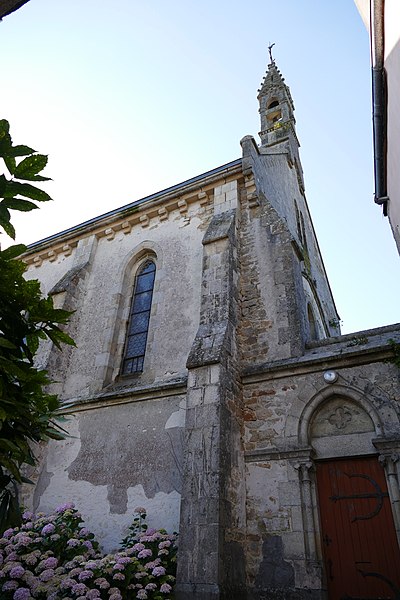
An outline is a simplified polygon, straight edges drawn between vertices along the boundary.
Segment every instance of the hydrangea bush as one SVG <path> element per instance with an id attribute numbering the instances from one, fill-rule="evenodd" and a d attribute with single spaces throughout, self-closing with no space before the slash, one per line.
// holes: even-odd
<path id="1" fill-rule="evenodd" d="M 164 530 L 149 529 L 146 522 L 146 510 L 140 507 L 135 510 L 137 514 L 126 538 L 122 541 L 121 550 L 114 554 L 102 555 L 93 534 L 84 527 L 81 516 L 72 503 L 61 505 L 52 515 L 24 513 L 22 526 L 6 530 L 0 540 L 0 599 L 5 600 L 99 600 L 131 600 L 135 599 L 172 600 L 176 568 L 176 534 L 170 535 Z"/>

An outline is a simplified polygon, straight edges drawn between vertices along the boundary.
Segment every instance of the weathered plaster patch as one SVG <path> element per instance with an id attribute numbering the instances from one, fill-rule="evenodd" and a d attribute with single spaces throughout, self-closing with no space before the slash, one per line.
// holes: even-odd
<path id="1" fill-rule="evenodd" d="M 145 499 L 153 499 L 158 493 L 170 494 L 175 492 L 179 494 L 181 489 L 182 437 L 185 412 L 178 396 L 164 401 L 136 403 L 107 407 L 80 414 L 81 446 L 77 454 L 67 467 L 70 479 L 74 481 L 84 481 L 98 487 L 106 487 L 110 514 L 124 514 L 129 510 L 128 489 L 142 486 Z"/>
<path id="2" fill-rule="evenodd" d="M 172 413 L 165 425 L 165 429 L 168 429 L 176 427 L 185 427 L 186 407 L 186 399 L 181 401 L 179 406 L 179 410 Z"/>

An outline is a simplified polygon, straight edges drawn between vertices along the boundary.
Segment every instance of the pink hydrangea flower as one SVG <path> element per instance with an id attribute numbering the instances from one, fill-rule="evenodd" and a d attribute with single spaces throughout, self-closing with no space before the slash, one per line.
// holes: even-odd
<path id="1" fill-rule="evenodd" d="M 118 558 L 118 563 L 121 564 L 128 564 L 132 562 L 132 560 L 131 558 L 127 556 L 123 556 L 119 555 Z"/>
<path id="2" fill-rule="evenodd" d="M 147 512 L 145 508 L 141 507 L 136 507 L 134 510 L 135 513 L 142 514 L 146 514 L 146 512 Z"/>
<path id="3" fill-rule="evenodd" d="M 24 575 L 25 571 L 25 569 L 20 565 L 16 565 L 18 566 L 15 566 L 11 569 L 9 574 L 11 578 L 15 579 L 19 579 L 20 578 Z"/>
<path id="4" fill-rule="evenodd" d="M 145 548 L 144 544 L 140 543 L 137 543 L 131 548 L 135 551 L 139 551 L 144 549 Z"/>
<path id="5" fill-rule="evenodd" d="M 136 596 L 136 598 L 142 600 L 146 600 L 148 598 L 147 591 L 146 593 L 145 589 L 140 589 L 142 590 L 139 590 Z"/>
<path id="6" fill-rule="evenodd" d="M 145 548 L 138 553 L 138 558 L 142 558 L 151 557 L 152 555 L 152 551 L 149 549 Z"/>
<path id="7" fill-rule="evenodd" d="M 15 591 L 15 592 L 13 596 L 13 600 L 30 600 L 32 597 L 28 588 L 20 588 Z"/>
<path id="8" fill-rule="evenodd" d="M 9 553 L 7 557 L 6 557 L 4 562 L 13 562 L 17 560 L 17 553 L 14 551 L 13 551 Z"/>
<path id="9" fill-rule="evenodd" d="M 22 515 L 23 520 L 28 521 L 30 521 L 35 518 L 33 517 L 35 516 L 33 512 L 29 511 L 25 511 Z"/>
<path id="10" fill-rule="evenodd" d="M 42 535 L 46 535 L 54 533 L 55 529 L 55 527 L 53 524 L 49 523 L 48 524 L 44 526 L 41 532 Z"/>
<path id="11" fill-rule="evenodd" d="M 147 573 L 145 572 L 139 572 L 135 573 L 135 579 L 140 579 L 147 576 Z"/>
<path id="12" fill-rule="evenodd" d="M 152 575 L 155 576 L 161 576 L 165 574 L 165 568 L 161 566 L 156 566 L 152 571 Z"/>
<path id="13" fill-rule="evenodd" d="M 76 583 L 72 588 L 72 592 L 76 595 L 78 594 L 82 595 L 86 593 L 88 589 L 86 585 L 82 583 Z"/>
<path id="14" fill-rule="evenodd" d="M 73 502 L 71 502 L 63 504 L 56 508 L 55 512 L 58 513 L 62 513 L 68 510 L 70 510 L 74 508 L 75 506 Z"/>
<path id="15" fill-rule="evenodd" d="M 61 589 L 65 589 L 72 588 L 76 583 L 76 581 L 74 579 L 70 578 L 66 578 L 61 581 L 60 586 Z"/>
<path id="16" fill-rule="evenodd" d="M 165 583 L 161 585 L 160 590 L 161 593 L 170 593 L 172 589 L 172 588 L 169 584 Z"/>
<path id="17" fill-rule="evenodd" d="M 90 579 L 94 576 L 92 571 L 90 570 L 82 570 L 78 577 L 79 581 L 84 581 Z"/>
<path id="18" fill-rule="evenodd" d="M 149 562 L 145 564 L 145 568 L 149 570 L 151 570 L 160 565 L 161 561 L 161 559 L 159 558 L 157 558 L 153 561 Z"/>
<path id="19" fill-rule="evenodd" d="M 57 567 L 58 563 L 58 559 L 54 557 L 48 557 L 44 562 L 44 564 L 45 568 L 50 569 L 48 568 L 53 568 Z"/>
<path id="20" fill-rule="evenodd" d="M 18 582 L 14 580 L 10 580 L 12 581 L 7 581 L 3 584 L 2 589 L 2 591 L 12 591 L 17 589 L 18 587 Z"/>
<path id="21" fill-rule="evenodd" d="M 96 589 L 90 589 L 86 594 L 86 599 L 89 600 L 94 600 L 100 597 L 100 591 Z"/>
<path id="22" fill-rule="evenodd" d="M 39 577 L 42 582 L 46 582 L 53 578 L 54 576 L 54 570 L 52 569 L 45 569 L 40 575 Z"/>
<path id="23" fill-rule="evenodd" d="M 7 539 L 8 539 L 13 535 L 14 531 L 14 529 L 10 528 L 3 533 L 3 537 Z"/>
<path id="24" fill-rule="evenodd" d="M 110 588 L 110 584 L 108 582 L 105 578 L 98 578 L 93 582 L 101 589 L 106 589 Z"/>

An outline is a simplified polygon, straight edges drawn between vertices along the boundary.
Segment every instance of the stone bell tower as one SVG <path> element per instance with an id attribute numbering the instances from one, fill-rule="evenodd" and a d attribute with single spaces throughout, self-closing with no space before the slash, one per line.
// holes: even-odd
<path id="1" fill-rule="evenodd" d="M 289 139 L 290 135 L 294 137 L 298 146 L 300 145 L 296 136 L 295 127 L 294 106 L 289 87 L 285 83 L 285 81 L 276 65 L 275 60 L 272 60 L 268 67 L 267 71 L 257 97 L 260 105 L 259 110 L 261 121 L 261 132 L 260 130 L 261 144 L 264 146 L 272 146 L 285 140 Z"/>

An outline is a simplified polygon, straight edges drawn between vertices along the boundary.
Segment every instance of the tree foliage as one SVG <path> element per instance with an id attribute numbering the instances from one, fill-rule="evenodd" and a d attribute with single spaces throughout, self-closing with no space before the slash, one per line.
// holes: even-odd
<path id="1" fill-rule="evenodd" d="M 46 386 L 50 383 L 46 371 L 35 366 L 34 359 L 41 340 L 50 339 L 58 349 L 63 343 L 74 344 L 73 340 L 60 327 L 66 324 L 70 315 L 68 311 L 54 308 L 52 297 L 42 297 L 38 280 L 27 280 L 23 277 L 27 266 L 17 257 L 27 249 L 22 245 L 14 245 L 0 252 L 0 531 L 19 523 L 21 517 L 18 504 L 17 486 L 26 480 L 21 471 L 24 465 L 35 465 L 35 458 L 32 445 L 48 438 L 59 439 L 65 436 L 58 422 L 57 411 L 60 405 L 57 396 L 46 393 Z M 19 145 L 13 147 L 8 121 L 0 120 L 0 156 L 3 160 L 11 177 L 0 175 L 0 225 L 9 236 L 15 239 L 15 231 L 11 221 L 10 210 L 29 211 L 38 207 L 33 201 L 52 200 L 47 193 L 25 181 L 45 181 L 49 179 L 39 174 L 47 164 L 47 157 L 36 153 L 31 147 Z"/>

